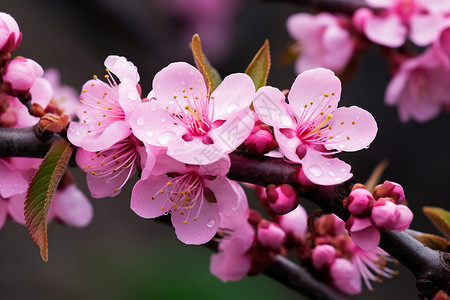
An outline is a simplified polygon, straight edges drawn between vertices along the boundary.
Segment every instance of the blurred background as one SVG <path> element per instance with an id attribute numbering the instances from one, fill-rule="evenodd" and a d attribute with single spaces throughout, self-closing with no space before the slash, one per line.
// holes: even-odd
<path id="1" fill-rule="evenodd" d="M 144 96 L 150 91 L 153 77 L 159 70 L 174 61 L 193 62 L 188 45 L 193 34 L 198 32 L 202 40 L 204 51 L 223 76 L 236 72 L 243 72 L 266 38 L 270 41 L 273 63 L 267 84 L 289 89 L 295 77 L 293 65 L 281 65 L 276 62 L 290 42 L 285 26 L 286 17 L 303 9 L 291 4 L 250 0 L 204 0 L 202 6 L 189 5 L 190 1 L 140 0 L 64 0 L 1 0 L 0 10 L 11 14 L 17 21 L 23 34 L 22 46 L 14 54 L 34 59 L 44 68 L 57 68 L 61 73 L 63 82 L 80 90 L 83 83 L 96 74 L 104 74 L 103 60 L 110 54 L 124 55 L 138 67 Z M 53 223 L 49 225 L 49 263 L 41 262 L 38 249 L 23 226 L 8 221 L 0 233 L 0 299 L 97 299 L 101 298 L 116 299 L 228 299 L 232 297 L 239 299 L 302 299 L 299 295 L 263 275 L 231 283 L 223 283 L 209 273 L 210 250 L 201 246 L 187 246 L 178 241 L 172 227 L 140 218 L 129 209 L 132 181 L 120 195 L 114 198 L 92 200 L 95 216 L 93 222 L 85 229 L 76 229 Z M 448 209 L 448 185 L 450 165 L 449 150 L 449 133 L 450 115 L 444 114 L 425 124 L 399 122 L 396 109 L 383 104 L 384 90 L 389 79 L 387 65 L 374 47 L 366 54 L 356 75 L 344 86 L 341 105 L 357 105 L 371 112 L 378 122 L 380 132 L 370 148 L 356 153 L 341 154 L 340 158 L 351 164 L 356 179 L 363 183 L 377 163 L 386 158 L 392 162 L 382 178 L 403 184 L 410 207 L 415 214 L 411 228 L 433 233 L 437 233 L 421 211 L 423 205 L 441 206 Z M 400 275 L 381 284 L 374 284 L 375 292 L 365 291 L 355 299 L 377 299 L 381 297 L 411 299 L 416 297 L 414 277 L 403 267 L 399 266 Z M 88 194 L 83 173 L 73 169 L 80 185 Z M 314 206 L 304 201 L 304 206 L 311 212 Z"/>

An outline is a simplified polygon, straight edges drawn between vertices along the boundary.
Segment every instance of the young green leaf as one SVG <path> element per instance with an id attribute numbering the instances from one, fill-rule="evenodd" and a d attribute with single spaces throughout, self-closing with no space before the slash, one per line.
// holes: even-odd
<path id="1" fill-rule="evenodd" d="M 425 214 L 439 231 L 447 237 L 447 239 L 450 239 L 450 212 L 441 208 L 435 207 L 426 206 L 422 208 Z"/>
<path id="2" fill-rule="evenodd" d="M 448 252 L 450 249 L 450 242 L 446 239 L 442 237 L 430 234 L 422 234 L 416 237 L 416 239 L 422 243 L 435 250 L 439 250 L 441 251 Z"/>
<path id="3" fill-rule="evenodd" d="M 217 87 L 222 81 L 219 73 L 209 62 L 202 50 L 200 38 L 198 34 L 195 34 L 192 39 L 191 47 L 196 65 L 198 69 L 201 73 L 206 83 L 211 86 L 211 91 L 214 91 Z"/>
<path id="4" fill-rule="evenodd" d="M 264 44 L 257 53 L 247 68 L 245 72 L 247 74 L 251 77 L 254 83 L 256 91 L 261 87 L 266 85 L 271 63 L 270 53 L 270 49 L 268 40 L 265 40 Z"/>
<path id="5" fill-rule="evenodd" d="M 56 140 L 53 144 L 32 179 L 27 192 L 25 204 L 25 214 L 26 226 L 31 236 L 40 249 L 41 256 L 44 261 L 48 261 L 47 221 L 47 217 L 49 210 L 51 201 L 58 185 L 64 173 L 72 153 L 73 149 L 70 143 L 64 140 Z"/>

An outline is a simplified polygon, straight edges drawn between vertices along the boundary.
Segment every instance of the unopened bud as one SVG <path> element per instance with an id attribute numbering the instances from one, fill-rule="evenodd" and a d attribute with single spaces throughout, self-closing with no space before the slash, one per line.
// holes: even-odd
<path id="1" fill-rule="evenodd" d="M 257 239 L 263 246 L 268 247 L 274 250 L 280 250 L 282 246 L 286 239 L 286 235 L 284 231 L 275 223 L 263 220 L 259 224 L 257 234 Z"/>
<path id="2" fill-rule="evenodd" d="M 355 215 L 362 216 L 370 213 L 370 209 L 373 204 L 375 200 L 371 193 L 367 189 L 363 188 L 357 188 L 353 189 L 348 197 L 344 202 L 344 207 L 348 209 L 351 213 Z"/>
<path id="3" fill-rule="evenodd" d="M 314 248 L 312 252 L 311 257 L 312 262 L 315 269 L 320 270 L 324 267 L 326 266 L 330 266 L 332 264 L 336 257 L 336 250 L 332 245 L 324 244 L 323 245 L 319 245 Z"/>
<path id="4" fill-rule="evenodd" d="M 30 113 L 32 116 L 39 117 L 43 117 L 45 115 L 45 111 L 40 104 L 36 103 L 33 103 L 31 107 Z"/>
<path id="5" fill-rule="evenodd" d="M 378 185 L 374 188 L 373 195 L 375 199 L 382 198 L 391 198 L 396 204 L 400 204 L 404 202 L 405 198 L 404 190 L 403 190 L 402 186 L 397 183 L 389 181 L 385 181 L 382 185 Z"/>
<path id="6" fill-rule="evenodd" d="M 394 229 L 392 230 L 399 231 L 403 231 L 409 228 L 411 222 L 413 218 L 413 214 L 412 212 L 407 206 L 403 205 L 399 205 L 398 204 L 397 209 L 399 211 L 400 215 L 399 219 Z"/>
<path id="7" fill-rule="evenodd" d="M 45 114 L 39 121 L 39 127 L 41 131 L 49 131 L 55 133 L 59 133 L 64 130 L 67 126 L 69 122 L 69 119 L 67 115 L 59 116 L 52 114 Z"/>
<path id="8" fill-rule="evenodd" d="M 15 92 L 19 92 L 28 91 L 31 87 L 36 79 L 37 78 L 43 76 L 43 70 L 41 66 L 33 60 L 22 57 L 17 57 L 10 61 L 5 68 L 4 72 L 3 77 L 4 82 L 9 83 L 11 88 Z"/>
<path id="9" fill-rule="evenodd" d="M 371 215 L 371 219 L 379 230 L 383 231 L 387 231 L 392 230 L 396 227 L 400 217 L 400 213 L 397 208 L 397 205 L 391 201 L 387 198 L 381 198 L 376 201 L 372 209 Z"/>
<path id="10" fill-rule="evenodd" d="M 281 214 L 285 214 L 291 211 L 298 206 L 298 198 L 296 192 L 293 187 L 287 184 L 283 184 L 279 186 L 271 185 L 267 186 L 267 196 L 269 205 L 276 213 Z"/>
<path id="11" fill-rule="evenodd" d="M 251 154 L 257 155 L 261 155 L 267 153 L 271 151 L 276 147 L 276 143 L 269 128 L 259 125 L 255 125 L 251 133 L 244 142 L 247 149 Z"/>

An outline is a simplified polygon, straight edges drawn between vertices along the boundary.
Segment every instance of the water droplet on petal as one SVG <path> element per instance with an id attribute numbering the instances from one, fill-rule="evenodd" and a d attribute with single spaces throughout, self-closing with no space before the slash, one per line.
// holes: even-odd
<path id="1" fill-rule="evenodd" d="M 167 121 L 165 117 L 161 117 L 160 120 L 163 124 L 164 123 Z"/>
<path id="2" fill-rule="evenodd" d="M 133 101 L 137 100 L 138 96 L 137 96 L 136 92 L 132 91 L 128 91 L 127 94 L 128 98 L 132 101 Z"/>
<path id="3" fill-rule="evenodd" d="M 331 166 L 333 164 L 331 162 L 327 161 L 326 164 L 327 166 Z"/>
<path id="4" fill-rule="evenodd" d="M 290 126 L 292 125 L 292 121 L 290 117 L 285 115 L 286 116 L 282 116 L 281 118 L 281 122 L 283 126 Z"/>
<path id="5" fill-rule="evenodd" d="M 212 228 L 215 224 L 216 223 L 215 219 L 211 218 L 207 221 L 206 225 L 210 228 Z"/>
<path id="6" fill-rule="evenodd" d="M 341 172 L 346 172 L 348 170 L 345 168 L 341 168 Z"/>
<path id="7" fill-rule="evenodd" d="M 319 166 L 315 165 L 311 165 L 308 169 L 313 175 L 318 177 L 322 175 L 322 172 Z"/>
<path id="8" fill-rule="evenodd" d="M 234 103 L 233 103 L 229 105 L 226 109 L 227 112 L 230 113 L 231 113 L 237 109 L 238 109 L 238 105 Z"/>
<path id="9" fill-rule="evenodd" d="M 154 135 L 154 133 L 152 131 L 148 130 L 147 132 L 146 130 L 146 135 L 149 137 L 153 137 Z"/>
<path id="10" fill-rule="evenodd" d="M 345 148 L 345 145 L 343 144 L 338 144 L 338 148 L 343 149 Z"/>
<path id="11" fill-rule="evenodd" d="M 152 111 L 156 111 L 157 108 L 155 103 L 151 103 L 150 108 Z"/>
<path id="12" fill-rule="evenodd" d="M 328 175 L 332 176 L 333 177 L 337 175 L 332 171 L 328 171 Z"/>
<path id="13" fill-rule="evenodd" d="M 139 116 L 136 120 L 137 127 L 138 126 L 143 126 L 144 124 L 144 118 L 141 116 Z"/>
<path id="14" fill-rule="evenodd" d="M 169 141 L 169 140 L 173 138 L 174 134 L 173 132 L 165 132 L 157 137 L 157 142 L 161 145 L 166 145 Z"/>
<path id="15" fill-rule="evenodd" d="M 340 177 L 336 177 L 334 178 L 335 182 L 339 182 L 343 179 Z"/>

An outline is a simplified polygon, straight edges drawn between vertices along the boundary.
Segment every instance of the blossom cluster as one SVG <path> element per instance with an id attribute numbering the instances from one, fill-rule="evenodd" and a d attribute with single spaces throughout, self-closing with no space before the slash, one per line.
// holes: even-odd
<path id="1" fill-rule="evenodd" d="M 56 70 L 44 71 L 40 65 L 32 59 L 21 57 L 11 58 L 11 52 L 19 47 L 22 37 L 18 24 L 13 17 L 0 11 L 0 66 L 2 83 L 0 89 L 0 128 L 23 128 L 39 124 L 42 128 L 49 124 L 48 120 L 67 120 L 75 115 L 75 108 L 78 96 L 75 89 L 60 85 L 59 74 Z M 21 224 L 25 224 L 24 205 L 27 189 L 32 177 L 42 160 L 37 158 L 17 157 L 0 158 L 0 212 L 0 229 L 8 217 Z M 83 227 L 90 222 L 93 216 L 92 206 L 88 199 L 77 187 L 68 170 L 57 189 L 48 214 L 48 220 L 55 219 L 70 226 Z"/>
<path id="2" fill-rule="evenodd" d="M 446 1 L 406 0 L 364 0 L 367 7 L 358 9 L 351 17 L 343 15 L 322 12 L 316 15 L 301 13 L 293 15 L 287 20 L 287 30 L 296 42 L 294 51 L 299 55 L 295 67 L 297 74 L 309 68 L 324 67 L 342 73 L 351 68 L 371 42 L 386 48 L 385 52 L 391 68 L 392 78 L 386 89 L 385 96 L 385 104 L 397 106 L 400 119 L 403 123 L 412 120 L 419 122 L 425 122 L 434 118 L 443 110 L 448 110 L 450 103 L 449 93 L 450 81 L 449 49 L 450 15 L 450 3 Z"/>

